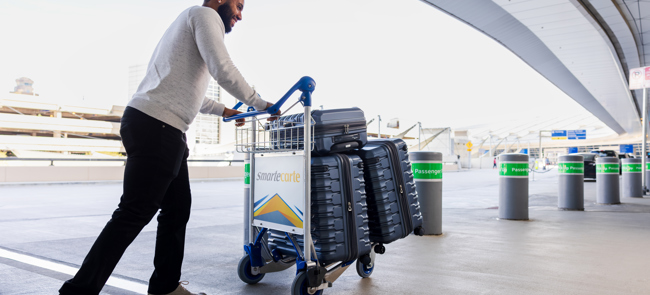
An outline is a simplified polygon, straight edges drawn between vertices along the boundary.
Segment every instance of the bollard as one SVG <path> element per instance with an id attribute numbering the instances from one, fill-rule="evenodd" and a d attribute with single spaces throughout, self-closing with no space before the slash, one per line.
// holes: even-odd
<path id="1" fill-rule="evenodd" d="M 426 235 L 442 235 L 442 172 L 443 168 L 442 159 L 442 153 L 426 151 L 415 151 L 409 153 L 409 158 L 411 162 L 416 189 L 420 206 L 421 213 L 423 218 L 423 226 Z"/>
<path id="2" fill-rule="evenodd" d="M 623 158 L 622 161 L 622 197 L 627 198 L 643 198 L 643 192 L 642 175 L 643 171 L 642 166 L 642 158 Z"/>
<path id="3" fill-rule="evenodd" d="M 597 204 L 620 204 L 619 172 L 619 159 L 614 157 L 601 157 L 596 160 L 597 184 Z"/>
<path id="4" fill-rule="evenodd" d="M 528 201 L 529 185 L 528 181 L 529 169 L 529 156 L 524 154 L 513 154 L 503 154 L 499 155 L 499 218 L 511 220 L 528 220 Z"/>
<path id="5" fill-rule="evenodd" d="M 559 157 L 558 165 L 559 183 L 558 210 L 567 210 L 584 211 L 584 157 L 580 155 L 564 155 Z"/>

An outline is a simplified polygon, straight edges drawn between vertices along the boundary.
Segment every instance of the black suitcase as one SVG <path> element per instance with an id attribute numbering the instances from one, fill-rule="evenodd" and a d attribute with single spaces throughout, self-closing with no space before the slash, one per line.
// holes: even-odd
<path id="1" fill-rule="evenodd" d="M 362 110 L 356 107 L 350 108 L 312 111 L 314 143 L 313 155 L 326 155 L 332 153 L 345 152 L 363 147 L 367 141 L 367 132 L 365 116 Z M 267 124 L 267 128 L 270 132 L 271 141 L 276 143 L 275 147 L 284 148 L 303 149 L 303 131 L 304 113 L 281 117 L 277 120 Z"/>
<path id="2" fill-rule="evenodd" d="M 311 231 L 312 237 L 319 262 L 324 264 L 342 261 L 348 262 L 370 253 L 371 247 L 369 236 L 367 209 L 363 173 L 363 164 L 359 156 L 351 155 L 336 154 L 328 156 L 312 158 L 311 179 L 311 195 L 312 199 L 311 210 Z M 284 256 L 295 256 L 296 254 L 292 244 L 283 231 L 269 230 L 269 247 L 274 251 L 278 251 Z M 294 236 L 304 251 L 302 234 Z"/>
<path id="3" fill-rule="evenodd" d="M 406 237 L 412 232 L 418 235 L 424 235 L 421 212 L 410 162 L 408 158 L 408 151 L 405 141 L 393 137 L 392 139 L 384 139 L 370 140 L 357 154 L 363 159 L 367 198 L 370 233 L 370 240 L 375 243 L 388 243 Z"/>

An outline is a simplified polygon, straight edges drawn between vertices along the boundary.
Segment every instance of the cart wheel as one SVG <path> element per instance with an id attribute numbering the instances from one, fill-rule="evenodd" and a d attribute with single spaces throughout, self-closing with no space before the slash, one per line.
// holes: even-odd
<path id="1" fill-rule="evenodd" d="M 369 268 L 364 264 L 357 260 L 356 265 L 356 269 L 359 276 L 363 278 L 366 278 L 370 277 L 374 269 L 374 266 Z"/>
<path id="2" fill-rule="evenodd" d="M 238 270 L 237 270 L 239 278 L 244 282 L 248 284 L 255 284 L 262 280 L 265 275 L 266 274 L 260 273 L 262 274 L 253 275 L 251 272 L 251 268 L 250 257 L 246 254 L 240 261 L 238 265 Z"/>
<path id="3" fill-rule="evenodd" d="M 291 288 L 291 294 L 293 295 L 321 295 L 323 294 L 323 290 L 319 290 L 312 294 L 308 293 L 308 284 L 307 273 L 304 271 L 300 271 L 296 276 L 293 281 Z"/>

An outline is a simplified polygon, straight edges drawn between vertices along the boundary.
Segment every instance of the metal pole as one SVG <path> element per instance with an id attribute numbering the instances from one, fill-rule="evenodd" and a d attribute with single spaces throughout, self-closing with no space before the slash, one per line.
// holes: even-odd
<path id="1" fill-rule="evenodd" d="M 521 150 L 520 149 L 520 142 L 519 138 L 515 139 L 517 140 L 517 151 Z"/>
<path id="2" fill-rule="evenodd" d="M 647 88 L 643 88 L 643 107 L 642 122 L 643 126 L 642 131 L 643 129 L 642 140 L 642 165 L 644 172 L 642 175 L 642 186 L 644 189 L 644 193 L 647 189 L 647 182 L 645 170 L 647 169 L 646 165 L 648 164 L 646 159 L 647 155 L 647 147 L 646 149 L 647 139 L 648 125 L 647 118 L 648 110 L 646 94 Z"/>
<path id="3" fill-rule="evenodd" d="M 382 116 L 378 115 L 378 138 L 381 138 L 381 117 Z"/>
<path id="4" fill-rule="evenodd" d="M 447 131 L 450 133 L 447 133 L 447 138 L 450 139 L 446 142 L 449 144 L 449 154 L 453 156 L 454 154 L 454 146 L 451 141 L 451 127 L 447 127 Z"/>
<path id="5" fill-rule="evenodd" d="M 421 122 L 418 122 L 419 127 L 418 130 L 418 151 L 422 150 L 421 149 Z"/>
<path id="6" fill-rule="evenodd" d="M 244 153 L 245 165 L 245 173 L 248 173 L 248 175 L 245 175 L 244 188 L 244 196 L 245 200 L 244 205 L 245 210 L 244 219 L 244 245 L 248 245 L 251 242 L 250 237 L 250 228 L 251 230 L 250 221 L 250 210 L 248 209 L 251 205 L 250 200 L 250 166 L 250 153 Z"/>
<path id="7" fill-rule="evenodd" d="M 255 232 L 253 228 L 254 212 L 254 195 L 255 191 L 254 189 L 254 185 L 250 185 L 249 191 L 248 212 L 248 224 L 247 224 L 249 231 L 248 230 L 249 243 L 255 241 Z M 251 176 L 255 175 L 255 152 L 257 141 L 257 131 L 258 125 L 257 118 L 253 117 L 251 121 L 252 126 L 251 127 L 252 134 L 251 139 L 252 144 L 250 158 L 250 174 Z M 251 177 L 251 183 L 255 183 L 253 177 Z"/>
<path id="8" fill-rule="evenodd" d="M 530 159 L 530 155 L 532 154 L 530 147 L 530 141 L 528 141 L 528 154 Z M 532 181 L 535 181 L 535 172 L 533 169 L 532 176 Z"/>
<path id="9" fill-rule="evenodd" d="M 304 153 L 305 165 L 305 203 L 304 212 L 305 210 L 304 219 L 304 252 L 306 262 L 310 262 L 312 254 L 311 246 L 312 248 L 311 227 L 311 162 L 311 144 L 312 146 L 311 133 L 311 106 L 305 104 L 304 111 L 304 145 L 305 149 Z"/>
<path id="10" fill-rule="evenodd" d="M 489 151 L 490 157 L 492 157 L 494 156 L 492 149 L 492 136 L 493 135 L 489 134 L 490 146 L 490 153 Z"/>
<path id="11" fill-rule="evenodd" d="M 542 154 L 542 138 L 541 134 L 542 132 L 540 129 L 539 134 L 539 147 L 537 161 L 538 159 L 538 165 L 539 163 L 540 158 L 541 160 Z"/>

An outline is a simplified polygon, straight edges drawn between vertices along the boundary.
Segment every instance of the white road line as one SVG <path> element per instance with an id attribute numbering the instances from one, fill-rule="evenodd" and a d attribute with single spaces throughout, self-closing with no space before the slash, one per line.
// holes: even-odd
<path id="1" fill-rule="evenodd" d="M 37 258 L 26 255 L 13 252 L 2 249 L 0 249 L 0 257 L 6 258 L 27 264 L 74 276 L 78 270 L 78 268 L 68 266 Z M 106 285 L 142 294 L 147 294 L 147 285 L 118 278 L 111 276 L 107 281 Z"/>

